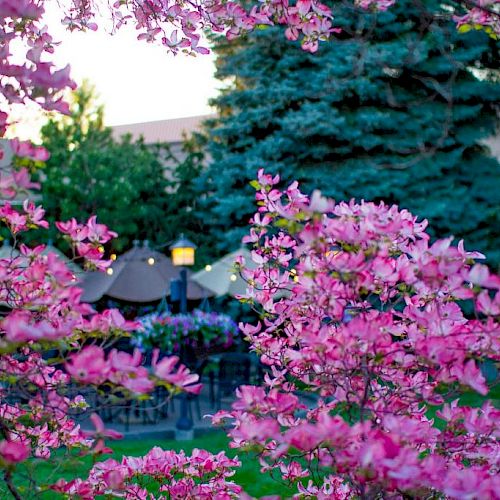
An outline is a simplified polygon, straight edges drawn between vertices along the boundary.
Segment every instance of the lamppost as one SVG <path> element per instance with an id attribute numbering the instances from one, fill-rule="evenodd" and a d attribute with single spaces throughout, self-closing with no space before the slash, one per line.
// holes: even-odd
<path id="1" fill-rule="evenodd" d="M 196 245 L 186 238 L 181 234 L 180 238 L 173 244 L 170 247 L 173 265 L 181 267 L 180 274 L 180 280 L 176 280 L 178 288 L 177 294 L 180 305 L 179 309 L 181 314 L 187 314 L 187 271 L 184 266 L 192 266 L 195 261 L 195 255 Z M 190 440 L 194 438 L 193 424 L 188 411 L 188 401 L 186 393 L 182 393 L 180 403 L 180 416 L 176 424 L 176 440 Z M 180 358 L 182 363 L 184 356 L 184 348 L 180 345 Z M 171 290 L 171 294 L 174 295 L 174 290 Z"/>

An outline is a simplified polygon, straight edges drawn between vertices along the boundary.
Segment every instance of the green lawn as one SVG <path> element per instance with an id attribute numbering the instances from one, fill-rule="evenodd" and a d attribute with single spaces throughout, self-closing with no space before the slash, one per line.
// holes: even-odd
<path id="1" fill-rule="evenodd" d="M 212 432 L 188 442 L 178 442 L 170 440 L 133 439 L 111 442 L 114 453 L 113 457 L 119 461 L 123 455 L 141 456 L 154 446 L 159 446 L 164 449 L 185 450 L 189 455 L 193 448 L 205 449 L 213 452 L 226 451 L 227 455 L 231 457 L 238 455 L 242 463 L 241 467 L 236 470 L 234 481 L 243 487 L 246 492 L 257 497 L 274 494 L 278 494 L 285 498 L 289 498 L 296 490 L 292 489 L 272 478 L 266 473 L 261 473 L 258 460 L 254 455 L 240 452 L 233 450 L 228 447 L 229 440 L 223 432 Z M 78 477 L 85 477 L 92 464 L 90 457 L 81 457 L 73 456 L 61 461 L 59 455 L 58 460 L 49 461 L 39 460 L 31 460 L 24 466 L 31 469 L 29 476 L 21 468 L 14 474 L 14 481 L 17 486 L 22 485 L 19 489 L 24 500 L 36 499 L 53 500 L 57 496 L 52 492 L 34 496 L 29 493 L 32 489 L 26 487 L 28 483 L 27 477 L 31 476 L 37 478 L 38 483 L 52 484 L 61 477 L 69 480 Z M 486 398 L 470 391 L 460 396 L 461 404 L 473 406 L 481 406 Z M 496 384 L 490 391 L 489 398 L 496 407 L 500 407 L 500 385 Z M 12 498 L 6 489 L 4 484 L 0 479 L 0 500 Z M 438 407 L 430 407 L 427 412 L 428 418 L 435 418 Z M 443 428 L 443 422 L 437 417 L 434 424 L 439 428 Z M 103 459 L 110 457 L 106 455 Z"/>
<path id="2" fill-rule="evenodd" d="M 296 491 L 273 479 L 267 474 L 261 473 L 258 460 L 255 456 L 233 450 L 228 447 L 229 440 L 223 432 L 214 432 L 187 442 L 180 442 L 169 440 L 138 439 L 117 441 L 111 443 L 114 450 L 114 458 L 120 460 L 123 455 L 141 456 L 154 446 L 159 446 L 165 449 L 185 450 L 188 455 L 193 448 L 201 448 L 213 452 L 226 451 L 227 455 L 233 457 L 238 455 L 242 463 L 234 477 L 234 481 L 243 487 L 246 492 L 253 496 L 262 496 L 272 494 L 280 494 L 284 498 L 289 497 Z M 69 480 L 77 476 L 84 477 L 91 466 L 91 461 L 89 457 L 68 457 L 68 459 L 60 462 L 50 462 L 39 460 L 33 460 L 27 465 L 31 470 L 30 475 L 34 475 L 39 482 L 52 483 L 62 477 Z M 51 500 L 57 497 L 52 492 L 30 497 L 29 488 L 21 487 L 20 491 L 24 499 L 39 498 L 46 500 Z M 27 485 L 27 474 L 21 470 L 14 475 L 14 481 L 16 485 Z M 4 484 L 0 481 L 0 499 L 7 499 L 11 497 Z M 102 458 L 109 458 L 109 454 Z"/>
<path id="3" fill-rule="evenodd" d="M 205 449 L 212 452 L 226 451 L 227 455 L 233 457 L 238 455 L 243 465 L 237 471 L 234 477 L 234 481 L 243 487 L 247 493 L 256 496 L 262 496 L 272 494 L 280 494 L 284 496 L 290 496 L 297 491 L 292 489 L 272 478 L 267 474 L 260 473 L 260 466 L 258 460 L 255 456 L 237 450 L 229 449 L 228 444 L 229 440 L 223 432 L 215 432 L 188 442 L 179 442 L 166 440 L 158 442 L 151 440 L 131 440 L 114 443 L 114 448 L 118 456 L 127 455 L 140 455 L 149 449 L 154 446 L 159 446 L 165 449 L 173 449 L 177 451 L 183 449 L 189 454 L 193 448 Z"/>

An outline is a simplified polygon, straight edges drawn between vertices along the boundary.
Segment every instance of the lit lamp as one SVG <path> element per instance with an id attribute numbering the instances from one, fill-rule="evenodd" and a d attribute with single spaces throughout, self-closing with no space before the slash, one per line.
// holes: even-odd
<path id="1" fill-rule="evenodd" d="M 171 300 L 175 294 L 180 302 L 179 310 L 181 314 L 187 314 L 187 271 L 183 266 L 192 266 L 195 261 L 195 255 L 196 245 L 190 241 L 181 234 L 180 238 L 170 246 L 172 261 L 174 266 L 182 266 L 179 280 L 172 280 L 171 285 Z M 186 393 L 181 393 L 180 415 L 176 425 L 176 440 L 192 440 L 194 435 L 193 428 L 193 422 L 189 416 L 188 407 L 188 402 Z M 182 345 L 180 354 L 181 362 L 184 357 L 184 350 Z M 176 292 L 174 295 L 174 287 Z"/>
<path id="2" fill-rule="evenodd" d="M 173 264 L 176 266 L 190 266 L 194 265 L 195 261 L 195 255 L 196 245 L 182 235 L 170 248 L 172 257 Z"/>
<path id="3" fill-rule="evenodd" d="M 181 234 L 180 238 L 175 243 L 170 246 L 172 261 L 174 266 L 192 266 L 195 261 L 195 255 L 196 245 L 186 238 Z M 181 269 L 180 274 L 180 280 L 176 283 L 171 283 L 175 286 L 179 286 L 176 294 L 175 294 L 180 302 L 180 313 L 183 314 L 187 313 L 187 273 L 186 269 Z"/>

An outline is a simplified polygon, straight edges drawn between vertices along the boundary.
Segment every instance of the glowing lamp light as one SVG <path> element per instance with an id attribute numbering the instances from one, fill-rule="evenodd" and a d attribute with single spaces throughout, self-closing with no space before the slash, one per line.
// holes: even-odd
<path id="1" fill-rule="evenodd" d="M 114 253 L 113 252 L 110 256 L 110 258 L 112 261 L 116 261 L 117 257 L 118 256 Z"/>
<path id="2" fill-rule="evenodd" d="M 325 253 L 326 256 L 329 257 L 331 256 L 335 256 L 340 253 L 340 247 L 336 245 L 334 245 L 330 250 Z"/>
<path id="3" fill-rule="evenodd" d="M 212 266 L 209 264 L 208 263 L 205 267 L 205 271 L 210 272 L 212 270 Z"/>
<path id="4" fill-rule="evenodd" d="M 110 277 L 113 273 L 114 272 L 112 268 L 110 267 L 106 269 L 107 276 L 108 274 Z"/>
<path id="5" fill-rule="evenodd" d="M 194 265 L 195 261 L 195 255 L 196 245 L 186 238 L 181 234 L 180 238 L 170 247 L 172 257 L 172 261 L 175 266 L 190 266 Z"/>
<path id="6" fill-rule="evenodd" d="M 147 260 L 147 263 L 151 266 L 153 266 L 155 263 L 155 259 L 153 257 L 149 257 Z"/>
<path id="7" fill-rule="evenodd" d="M 235 282 L 237 279 L 237 275 L 235 274 L 231 274 L 230 279 L 230 281 Z"/>

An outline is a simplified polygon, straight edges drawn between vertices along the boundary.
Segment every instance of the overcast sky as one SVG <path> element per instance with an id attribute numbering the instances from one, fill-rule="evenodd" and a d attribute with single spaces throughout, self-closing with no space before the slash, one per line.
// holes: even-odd
<path id="1" fill-rule="evenodd" d="M 55 60 L 61 67 L 70 62 L 73 79 L 79 82 L 86 78 L 95 85 L 101 101 L 105 107 L 105 120 L 108 125 L 114 125 L 190 116 L 209 113 L 208 99 L 216 94 L 216 89 L 221 86 L 213 77 L 214 70 L 213 57 L 209 55 L 193 57 L 183 55 L 173 56 L 163 48 L 137 40 L 135 30 L 131 27 L 120 30 L 116 35 L 111 36 L 103 30 L 97 32 L 71 33 L 65 31 L 58 21 L 59 17 L 54 9 L 55 4 L 50 2 L 47 17 L 54 38 L 63 42 L 56 50 Z M 28 138 L 39 122 L 30 116 L 30 124 L 26 123 L 25 109 L 24 116 L 18 115 L 25 123 L 17 128 L 17 132 Z"/>

